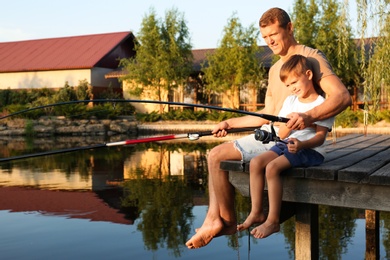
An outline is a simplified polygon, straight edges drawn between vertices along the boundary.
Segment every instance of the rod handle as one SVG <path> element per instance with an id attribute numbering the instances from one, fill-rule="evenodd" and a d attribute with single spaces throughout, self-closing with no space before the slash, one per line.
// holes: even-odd
<path id="1" fill-rule="evenodd" d="M 253 131 L 259 127 L 249 127 L 247 128 L 238 128 L 226 129 L 227 133 L 231 133 L 244 132 L 248 132 Z M 213 135 L 213 134 L 210 129 L 210 131 L 205 131 L 196 133 L 199 137 L 204 136 Z"/>

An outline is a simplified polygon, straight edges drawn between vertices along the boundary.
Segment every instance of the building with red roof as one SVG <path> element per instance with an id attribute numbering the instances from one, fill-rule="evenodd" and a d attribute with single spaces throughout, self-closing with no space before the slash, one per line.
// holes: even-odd
<path id="1" fill-rule="evenodd" d="M 106 74 L 118 69 L 119 61 L 122 58 L 128 58 L 135 55 L 134 48 L 135 36 L 130 32 L 111 33 L 55 38 L 0 43 L 0 89 L 62 88 L 66 83 L 71 86 L 77 86 L 79 81 L 86 80 L 92 87 L 94 93 L 98 92 L 109 86 L 121 89 L 117 79 L 104 78 Z"/>

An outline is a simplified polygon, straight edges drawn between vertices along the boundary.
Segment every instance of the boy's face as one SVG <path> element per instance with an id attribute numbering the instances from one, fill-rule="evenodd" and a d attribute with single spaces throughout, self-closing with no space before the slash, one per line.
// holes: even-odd
<path id="1" fill-rule="evenodd" d="M 296 95 L 300 100 L 310 98 L 311 94 L 316 94 L 315 96 L 317 96 L 317 94 L 314 88 L 312 80 L 313 76 L 313 74 L 311 70 L 307 70 L 304 74 L 300 73 L 298 74 L 294 72 L 290 73 L 286 79 L 283 83 L 288 87 L 292 94 Z"/>
<path id="2" fill-rule="evenodd" d="M 292 26 L 291 22 L 286 28 L 281 28 L 278 21 L 274 23 L 265 27 L 260 27 L 260 30 L 262 37 L 266 43 L 268 45 L 275 55 L 279 55 L 283 56 L 286 55 L 289 48 L 291 44 L 292 30 Z"/>

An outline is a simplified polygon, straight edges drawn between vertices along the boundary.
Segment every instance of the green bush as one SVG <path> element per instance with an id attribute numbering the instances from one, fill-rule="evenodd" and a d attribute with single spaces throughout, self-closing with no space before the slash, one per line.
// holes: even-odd
<path id="1" fill-rule="evenodd" d="M 385 120 L 386 122 L 390 122 L 390 110 L 384 110 L 379 112 L 379 117 L 380 115 L 381 120 Z"/>
<path id="2" fill-rule="evenodd" d="M 228 112 L 212 111 L 211 112 L 205 111 L 194 111 L 186 109 L 183 110 L 178 109 L 160 114 L 158 112 L 154 111 L 150 113 L 136 113 L 136 119 L 141 122 L 155 122 L 160 120 L 169 121 L 207 121 L 205 120 L 214 121 L 220 121 L 228 119 L 234 117 L 240 116 L 240 114 Z"/>
<path id="3" fill-rule="evenodd" d="M 359 118 L 356 112 L 351 111 L 350 108 L 348 108 L 342 112 L 335 117 L 335 123 L 336 127 L 339 126 L 344 127 L 342 128 L 349 127 L 356 127 L 359 121 Z"/>
<path id="4" fill-rule="evenodd" d="M 26 136 L 30 136 L 30 137 L 35 135 L 36 134 L 34 130 L 34 125 L 32 121 L 30 120 L 29 120 L 26 122 L 25 129 Z"/>

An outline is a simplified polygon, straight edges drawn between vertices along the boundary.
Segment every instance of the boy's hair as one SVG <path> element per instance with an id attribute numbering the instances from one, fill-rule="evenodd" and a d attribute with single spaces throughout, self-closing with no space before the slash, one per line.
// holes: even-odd
<path id="1" fill-rule="evenodd" d="M 280 70 L 280 78 L 283 83 L 288 77 L 291 73 L 293 73 L 298 76 L 306 73 L 307 70 L 311 70 L 313 73 L 313 69 L 311 64 L 307 58 L 301 55 L 295 54 L 297 55 L 292 55 L 282 66 Z"/>
<path id="2" fill-rule="evenodd" d="M 291 21 L 291 20 L 288 14 L 283 9 L 279 8 L 271 8 L 262 15 L 259 21 L 259 25 L 260 27 L 264 27 L 268 26 L 277 22 L 279 22 L 279 26 L 282 28 L 287 28 L 287 26 Z"/>
<path id="3" fill-rule="evenodd" d="M 314 74 L 313 66 L 309 59 L 301 55 L 297 54 L 295 54 L 290 57 L 282 66 L 280 70 L 280 78 L 283 83 L 291 73 L 293 73 L 298 76 L 306 73 L 307 70 L 311 70 Z M 320 95 L 324 97 L 325 97 L 325 93 L 324 92 L 321 88 L 316 81 L 312 80 L 315 91 Z"/>

